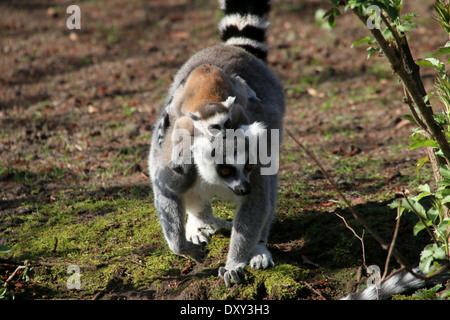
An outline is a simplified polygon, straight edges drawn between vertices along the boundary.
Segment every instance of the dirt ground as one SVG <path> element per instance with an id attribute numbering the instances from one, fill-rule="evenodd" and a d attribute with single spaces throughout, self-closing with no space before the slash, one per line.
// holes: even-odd
<path id="1" fill-rule="evenodd" d="M 176 71 L 194 52 L 218 42 L 217 24 L 221 16 L 215 1 L 198 0 L 104 1 L 78 1 L 81 11 L 81 30 L 67 30 L 67 0 L 24 0 L 0 2 L 0 174 L 0 245 L 13 247 L 20 242 L 20 232 L 26 218 L 68 199 L 99 199 L 106 201 L 123 197 L 145 199 L 151 207 L 151 192 L 146 160 L 154 122 Z M 285 87 L 287 107 L 285 126 L 316 154 L 356 208 L 377 226 L 378 212 L 386 212 L 386 205 L 405 189 L 413 192 L 418 184 L 433 180 L 428 167 L 416 174 L 415 163 L 425 155 L 421 150 L 410 151 L 407 147 L 411 125 L 400 117 L 409 112 L 402 100 L 402 88 L 383 56 L 366 60 L 367 53 L 363 45 L 351 49 L 353 41 L 368 35 L 359 21 L 349 13 L 343 13 L 332 31 L 316 19 L 317 10 L 331 7 L 327 0 L 274 0 L 268 39 L 270 47 L 268 62 Z M 339 212 L 351 219 L 345 207 L 311 160 L 302 153 L 289 137 L 285 135 L 281 153 L 279 206 L 269 245 L 275 257 L 285 261 L 295 261 L 310 272 L 306 291 L 288 297 L 302 299 L 338 298 L 356 289 L 357 279 L 333 280 L 336 270 L 357 270 L 361 263 L 360 243 L 349 233 L 344 243 L 327 237 L 327 230 L 317 226 L 339 225 L 344 232 L 343 222 L 332 213 Z M 421 1 L 411 0 L 406 3 L 403 12 L 416 12 L 418 28 L 410 33 L 410 45 L 415 58 L 429 54 L 449 40 L 432 19 L 432 8 Z M 100 294 L 110 298 L 210 298 L 201 283 L 195 282 L 174 293 L 171 282 L 164 282 L 157 288 L 152 284 L 135 288 L 121 286 Z M 44 293 L 22 281 L 15 280 L 16 297 L 50 299 L 67 297 L 57 292 Z M 8 254 L 0 255 L 0 275 L 4 282 L 22 261 Z M 421 247 L 413 247 L 411 223 L 401 229 L 403 245 L 414 261 Z M 366 252 L 371 263 L 384 264 L 385 254 L 367 235 Z M 178 279 L 177 286 L 199 273 L 199 267 L 191 266 Z M 386 237 L 389 241 L 396 215 L 388 210 Z M 433 72 L 424 68 L 422 74 L 428 89 L 432 86 Z M 107 209 L 94 209 L 83 218 L 92 219 L 104 215 Z M 257 298 L 274 298 L 267 285 Z M 216 270 L 203 271 L 204 278 L 216 275 Z M 292 218 L 301 212 L 303 219 Z M 93 298 L 93 293 L 78 298 Z"/>

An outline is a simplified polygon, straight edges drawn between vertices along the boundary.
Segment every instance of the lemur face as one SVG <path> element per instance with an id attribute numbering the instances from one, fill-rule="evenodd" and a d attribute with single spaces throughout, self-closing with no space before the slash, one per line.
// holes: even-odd
<path id="1" fill-rule="evenodd" d="M 221 103 L 214 102 L 208 103 L 202 106 L 197 112 L 193 113 L 189 113 L 189 115 L 193 121 L 195 127 L 201 132 L 210 134 L 211 136 L 215 136 L 221 132 L 225 135 L 225 130 L 232 128 L 232 123 L 233 104 L 236 97 L 229 97 L 227 100 Z"/>
<path id="2" fill-rule="evenodd" d="M 220 164 L 216 165 L 216 171 L 218 176 L 222 183 L 236 195 L 242 196 L 250 193 L 251 189 L 251 185 L 249 177 L 254 165 L 249 163 L 244 164 L 246 165 L 235 166 L 237 165 Z"/>
<path id="3" fill-rule="evenodd" d="M 232 125 L 232 121 L 230 115 L 227 113 L 219 113 L 214 116 L 206 119 L 194 120 L 194 126 L 195 126 L 204 132 L 208 132 L 210 135 L 215 136 L 220 133 L 225 133 L 225 129 L 231 129 Z"/>
<path id="4" fill-rule="evenodd" d="M 243 126 L 243 134 L 231 139 L 227 136 L 220 134 L 212 138 L 205 135 L 195 137 L 193 148 L 193 157 L 199 174 L 203 180 L 212 185 L 220 185 L 224 186 L 230 190 L 236 195 L 241 196 L 248 195 L 251 191 L 250 175 L 255 165 L 251 156 L 250 156 L 254 150 L 250 149 L 249 139 L 257 138 L 260 134 L 261 130 L 264 130 L 260 123 L 256 123 L 249 126 Z M 253 130 L 247 130 L 253 127 Z"/>

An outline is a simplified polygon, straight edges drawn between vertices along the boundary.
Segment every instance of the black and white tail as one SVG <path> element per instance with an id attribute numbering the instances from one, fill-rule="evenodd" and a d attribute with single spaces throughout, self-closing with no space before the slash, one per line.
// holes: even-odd
<path id="1" fill-rule="evenodd" d="M 426 281 L 415 276 L 407 271 L 393 276 L 380 284 L 378 287 L 373 285 L 361 292 L 352 294 L 340 300 L 385 300 L 397 294 L 401 294 L 426 287 L 438 284 L 443 283 L 450 278 L 450 272 L 445 272 Z M 425 275 L 418 268 L 414 268 L 413 272 L 423 276 Z"/>
<path id="2" fill-rule="evenodd" d="M 270 0 L 219 0 L 220 6 L 225 14 L 219 24 L 219 30 L 221 39 L 225 44 L 230 45 L 238 46 L 243 48 L 257 57 L 265 61 L 267 57 L 268 47 L 266 40 L 266 31 L 269 25 L 268 16 L 270 9 Z"/>

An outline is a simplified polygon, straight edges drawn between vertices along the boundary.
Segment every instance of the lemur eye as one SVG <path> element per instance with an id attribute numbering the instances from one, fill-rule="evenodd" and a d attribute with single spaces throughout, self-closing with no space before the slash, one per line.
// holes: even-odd
<path id="1" fill-rule="evenodd" d="M 254 165 L 249 163 L 248 162 L 245 166 L 245 169 L 248 171 L 252 170 Z"/>
<path id="2" fill-rule="evenodd" d="M 224 127 L 228 129 L 231 128 L 232 124 L 230 119 L 229 119 L 224 123 Z"/>
<path id="3" fill-rule="evenodd" d="M 228 168 L 222 168 L 220 172 L 221 172 L 221 174 L 225 176 L 230 174 L 231 170 Z"/>
<path id="4" fill-rule="evenodd" d="M 208 126 L 208 130 L 219 130 L 221 129 L 220 126 L 221 125 L 215 124 L 214 125 L 210 125 Z"/>

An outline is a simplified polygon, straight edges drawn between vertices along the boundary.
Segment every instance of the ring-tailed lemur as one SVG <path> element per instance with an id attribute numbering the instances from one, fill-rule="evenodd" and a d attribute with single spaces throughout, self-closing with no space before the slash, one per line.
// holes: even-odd
<path id="1" fill-rule="evenodd" d="M 272 157 L 279 150 L 271 149 L 272 142 L 279 144 L 281 139 L 282 123 L 285 110 L 283 88 L 266 64 L 267 48 L 265 33 L 268 26 L 269 0 L 221 0 L 220 5 L 225 14 L 219 25 L 220 35 L 223 43 L 204 49 L 193 56 L 180 68 L 169 91 L 165 105 L 155 125 L 149 157 L 149 171 L 153 187 L 154 199 L 161 226 L 169 246 L 174 253 L 189 256 L 198 261 L 204 261 L 206 253 L 206 244 L 210 235 L 220 228 L 232 229 L 229 250 L 225 267 L 220 268 L 219 276 L 223 277 L 226 285 L 231 285 L 231 278 L 236 284 L 241 281 L 243 268 L 248 264 L 255 269 L 266 268 L 273 265 L 272 257 L 266 246 L 269 231 L 275 209 L 277 196 L 277 173 L 263 174 L 264 166 L 256 165 L 239 164 L 223 167 L 219 164 L 198 164 L 186 165 L 181 172 L 172 169 L 169 165 L 174 145 L 172 137 L 176 121 L 185 115 L 182 111 L 185 102 L 192 98 L 187 92 L 189 76 L 200 67 L 207 65 L 251 89 L 247 95 L 247 99 L 242 105 L 250 125 L 244 128 L 252 132 L 255 127 L 250 128 L 255 121 L 263 122 L 268 132 L 279 130 L 273 141 L 267 141 L 268 150 Z M 214 190 L 223 195 L 227 195 L 236 200 L 238 204 L 232 223 L 214 217 L 209 197 Z M 193 92 L 199 106 L 211 100 L 201 87 L 195 86 Z M 223 91 L 220 82 L 215 86 L 219 94 L 212 101 L 223 102 L 230 96 L 235 96 L 238 100 L 238 95 L 227 93 L 227 98 L 219 93 Z M 215 169 L 216 175 L 209 175 L 204 170 Z M 193 108 L 193 102 L 188 102 L 187 109 Z M 188 213 L 188 220 L 185 227 L 185 214 Z M 215 181 L 206 181 L 214 176 Z M 211 143 L 210 139 L 201 143 Z M 254 131 L 253 135 L 260 135 Z"/>

